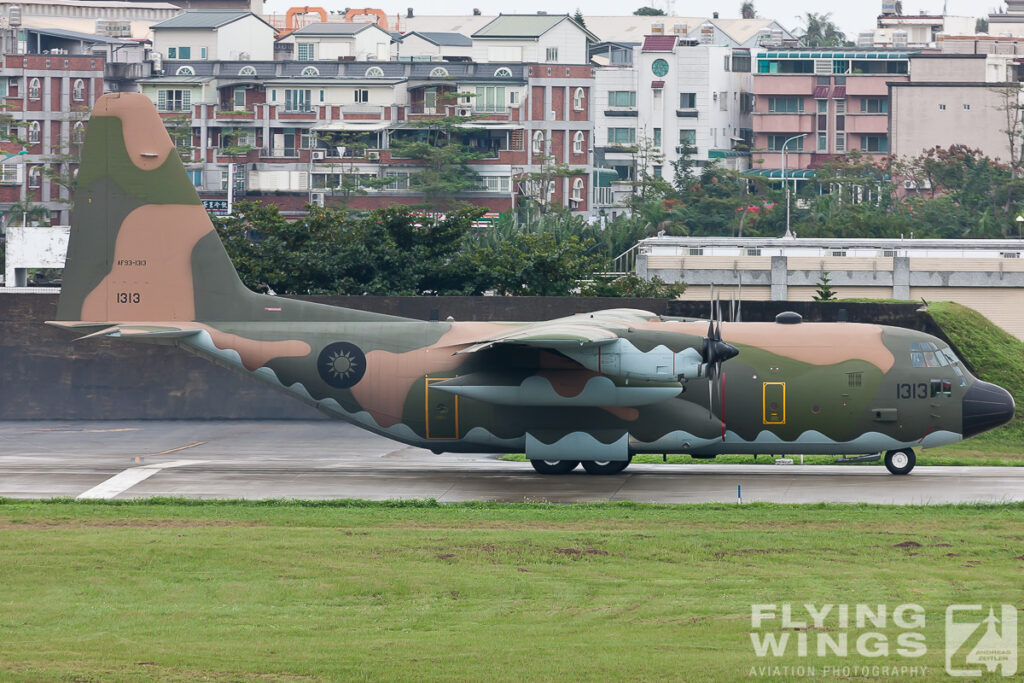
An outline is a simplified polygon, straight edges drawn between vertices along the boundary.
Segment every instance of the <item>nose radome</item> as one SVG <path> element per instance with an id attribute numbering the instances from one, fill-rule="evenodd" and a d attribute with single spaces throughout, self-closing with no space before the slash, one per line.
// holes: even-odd
<path id="1" fill-rule="evenodd" d="M 1009 422 L 1014 416 L 1015 405 L 1013 397 L 1004 389 L 994 384 L 976 380 L 968 389 L 964 396 L 962 403 L 962 419 L 963 439 L 994 428 Z"/>

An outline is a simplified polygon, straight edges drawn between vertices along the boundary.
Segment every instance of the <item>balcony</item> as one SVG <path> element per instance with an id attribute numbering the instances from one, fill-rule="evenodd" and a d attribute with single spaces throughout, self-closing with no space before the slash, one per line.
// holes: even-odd
<path id="1" fill-rule="evenodd" d="M 344 105 L 340 107 L 342 119 L 369 120 L 383 120 L 385 107 L 378 105 L 355 104 L 353 105 Z"/>
<path id="2" fill-rule="evenodd" d="M 846 91 L 847 96 L 888 96 L 888 82 L 904 82 L 908 81 L 908 76 L 901 74 L 864 74 L 862 75 L 852 75 L 847 78 Z"/>
<path id="3" fill-rule="evenodd" d="M 266 158 L 299 158 L 301 150 L 299 148 L 283 147 L 278 148 L 265 148 L 260 151 L 260 156 Z"/>
<path id="4" fill-rule="evenodd" d="M 216 110 L 213 117 L 217 120 L 247 120 L 252 121 L 255 117 L 255 113 L 250 110 Z"/>
<path id="5" fill-rule="evenodd" d="M 804 95 L 809 96 L 813 94 L 816 81 L 814 76 L 801 74 L 754 74 L 753 91 L 755 95 Z"/>
<path id="6" fill-rule="evenodd" d="M 780 134 L 787 133 L 796 134 L 814 132 L 814 115 L 808 112 L 802 113 L 765 113 L 755 112 L 753 120 L 755 132 Z"/>
<path id="7" fill-rule="evenodd" d="M 845 121 L 845 128 L 848 133 L 879 134 L 888 134 L 888 115 L 883 113 L 881 114 L 861 114 L 847 114 Z"/>

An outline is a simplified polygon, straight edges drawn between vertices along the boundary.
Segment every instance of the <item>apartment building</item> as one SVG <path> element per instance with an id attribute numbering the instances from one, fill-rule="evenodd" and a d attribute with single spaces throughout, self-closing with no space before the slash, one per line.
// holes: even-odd
<path id="1" fill-rule="evenodd" d="M 69 183 L 78 165 L 70 161 L 84 140 L 84 126 L 95 100 L 104 92 L 104 58 L 59 54 L 54 55 L 4 55 L 0 68 L 0 90 L 5 110 L 0 119 L 0 130 L 19 139 L 0 142 L 0 206 L 7 210 L 14 203 L 28 203 L 48 209 L 53 223 L 68 223 L 70 200 Z M 17 217 L 7 216 L 7 222 L 17 222 Z M 54 171 L 52 179 L 45 171 L 48 167 Z"/>
<path id="2" fill-rule="evenodd" d="M 139 80 L 143 92 L 151 97 L 164 117 L 188 119 L 180 124 L 192 130 L 191 138 L 180 138 L 192 178 L 204 200 L 226 200 L 230 163 L 236 197 L 273 201 L 287 211 L 300 212 L 306 203 L 331 204 L 341 201 L 342 187 L 357 177 L 393 178 L 388 186 L 346 198 L 350 207 L 365 208 L 422 202 L 412 183 L 416 161 L 393 156 L 391 142 L 423 134 L 416 122 L 442 116 L 468 116 L 460 141 L 479 150 L 481 157 L 470 165 L 479 178 L 479 186 L 457 198 L 498 212 L 513 208 L 517 196 L 531 193 L 536 175 L 552 164 L 565 163 L 579 174 L 560 178 L 545 187 L 546 196 L 537 198 L 584 214 L 590 210 L 593 67 L 584 65 L 452 62 L 358 62 L 354 61 L 224 62 L 164 62 L 166 75 Z"/>
<path id="3" fill-rule="evenodd" d="M 910 56 L 910 77 L 908 81 L 890 83 L 891 123 L 892 153 L 899 156 L 913 157 L 934 146 L 948 147 L 956 143 L 979 149 L 992 158 L 1009 159 L 1011 155 L 1007 133 L 1007 107 L 1018 107 L 1021 76 L 1019 57 L 1001 54 L 919 54 Z"/>
<path id="4" fill-rule="evenodd" d="M 787 177 L 805 179 L 834 156 L 856 150 L 868 156 L 881 158 L 891 152 L 888 123 L 890 107 L 889 84 L 907 82 L 910 53 L 905 51 L 867 51 L 843 49 L 797 49 L 793 50 L 769 50 L 757 55 L 753 86 L 756 99 L 753 116 L 754 147 L 752 165 L 761 174 L 779 177 L 783 166 L 783 147 L 786 143 L 785 168 Z"/>
<path id="5" fill-rule="evenodd" d="M 186 12 L 152 26 L 154 52 L 169 60 L 269 60 L 274 58 L 274 42 L 275 30 L 270 24 L 251 12 L 232 10 L 205 10 Z"/>

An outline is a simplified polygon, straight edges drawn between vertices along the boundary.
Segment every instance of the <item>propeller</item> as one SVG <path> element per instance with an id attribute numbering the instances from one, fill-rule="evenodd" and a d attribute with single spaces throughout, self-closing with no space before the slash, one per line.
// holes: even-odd
<path id="1" fill-rule="evenodd" d="M 701 353 L 705 375 L 708 381 L 709 393 L 709 418 L 712 416 L 716 379 L 720 395 L 722 391 L 722 363 L 738 355 L 738 349 L 730 344 L 723 341 L 721 331 L 721 310 L 720 301 L 712 301 L 712 314 L 709 324 L 708 331 Z"/>

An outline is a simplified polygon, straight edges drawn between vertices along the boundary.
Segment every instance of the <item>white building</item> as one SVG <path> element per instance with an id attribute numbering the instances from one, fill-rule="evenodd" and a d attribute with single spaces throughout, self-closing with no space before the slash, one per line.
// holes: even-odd
<path id="1" fill-rule="evenodd" d="M 648 173 L 671 180 L 673 165 L 687 146 L 692 148 L 691 158 L 698 167 L 715 160 L 727 168 L 743 170 L 749 167 L 749 149 L 752 136 L 752 58 L 750 49 L 679 40 L 679 35 L 647 35 L 643 43 L 634 48 L 632 64 L 611 64 L 597 68 L 595 111 L 595 166 L 614 170 L 619 181 L 628 181 L 639 176 L 638 165 L 646 163 Z M 626 183 L 616 186 L 619 190 L 600 194 L 603 204 L 620 204 L 631 187 Z M 660 160 L 633 150 L 652 147 L 659 152 Z"/>
<path id="2" fill-rule="evenodd" d="M 472 34 L 473 46 L 473 60 L 477 62 L 503 62 L 585 64 L 589 63 L 588 45 L 598 40 L 594 34 L 580 26 L 567 15 L 520 15 L 513 14 L 499 16 Z"/>
<path id="3" fill-rule="evenodd" d="M 336 22 L 317 22 L 305 26 L 291 33 L 277 41 L 279 58 L 306 61 L 352 59 L 359 61 L 385 61 L 390 60 L 392 35 L 374 23 Z"/>
<path id="4" fill-rule="evenodd" d="M 441 61 L 453 59 L 460 59 L 469 60 L 472 56 L 473 41 L 467 36 L 459 33 L 449 32 L 419 32 L 413 31 L 403 35 L 398 48 L 399 59 L 405 61 Z"/>
<path id="5" fill-rule="evenodd" d="M 251 12 L 229 10 L 187 11 L 180 15 L 152 26 L 153 34 L 153 50 L 169 60 L 272 60 L 274 56 L 274 42 L 275 28 Z"/>

